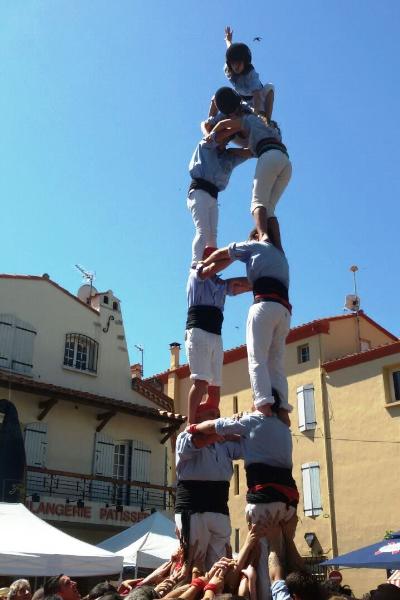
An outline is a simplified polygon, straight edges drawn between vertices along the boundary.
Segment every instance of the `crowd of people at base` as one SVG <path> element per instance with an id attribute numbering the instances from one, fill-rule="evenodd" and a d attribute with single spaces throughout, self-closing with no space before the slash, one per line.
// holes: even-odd
<path id="1" fill-rule="evenodd" d="M 249 532 L 246 541 L 235 560 L 228 556 L 222 557 L 206 572 L 204 568 L 204 557 L 199 554 L 196 547 L 191 549 L 190 563 L 182 564 L 182 555 L 180 550 L 167 562 L 162 565 L 145 578 L 126 580 L 116 587 L 108 581 L 103 581 L 95 585 L 86 596 L 81 596 L 76 583 L 69 576 L 62 574 L 48 579 L 44 585 L 32 594 L 29 580 L 19 579 L 13 582 L 9 588 L 0 588 L 0 600 L 153 600 L 159 598 L 167 600 L 237 600 L 242 599 L 255 600 L 257 596 L 257 586 L 256 569 L 259 552 L 259 544 L 260 528 L 253 526 Z M 269 531 L 272 540 L 268 566 L 271 583 L 272 596 L 274 600 L 341 600 L 354 597 L 350 588 L 330 580 L 318 584 L 308 571 L 299 568 L 298 555 L 293 543 L 293 520 L 289 527 L 284 528 L 285 541 L 288 545 L 288 559 L 294 561 L 298 569 L 291 572 L 283 580 L 283 568 L 274 544 L 274 525 Z M 400 588 L 385 582 L 362 596 L 362 600 L 400 600 Z"/>

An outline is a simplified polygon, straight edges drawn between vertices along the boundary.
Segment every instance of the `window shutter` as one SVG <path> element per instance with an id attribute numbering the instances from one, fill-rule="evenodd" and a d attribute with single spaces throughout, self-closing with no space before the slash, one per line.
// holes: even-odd
<path id="1" fill-rule="evenodd" d="M 150 459 L 151 451 L 147 445 L 143 442 L 138 440 L 132 440 L 132 449 L 131 472 L 131 480 L 136 481 L 140 481 L 148 484 L 150 480 Z M 150 493 L 148 489 L 132 486 L 129 491 L 129 495 L 131 504 L 136 504 L 140 506 L 144 509 L 149 503 Z"/>
<path id="2" fill-rule="evenodd" d="M 28 324 L 21 321 L 17 321 L 15 329 L 14 349 L 13 354 L 12 369 L 21 373 L 27 374 L 31 373 L 33 365 L 33 348 L 36 331 Z"/>
<path id="3" fill-rule="evenodd" d="M 0 317 L 0 367 L 5 368 L 11 368 L 12 356 L 12 352 L 14 339 L 15 329 L 14 324 L 15 320 L 13 316 L 9 315 L 1 314 Z"/>
<path id="4" fill-rule="evenodd" d="M 307 516 L 316 516 L 322 513 L 320 486 L 320 468 L 318 463 L 307 463 L 302 465 L 303 498 L 304 508 L 304 514 Z"/>
<path id="5" fill-rule="evenodd" d="M 93 475 L 98 475 L 106 477 L 113 477 L 114 455 L 114 440 L 109 436 L 101 432 L 96 432 L 95 439 L 93 465 Z M 111 482 L 97 481 L 96 480 L 92 482 L 91 491 L 91 499 L 108 503 L 113 503 L 113 486 Z"/>
<path id="6" fill-rule="evenodd" d="M 298 388 L 297 389 L 297 398 L 298 418 L 298 422 L 299 430 L 303 432 L 306 428 L 305 423 L 305 408 L 304 397 L 303 386 L 302 386 Z"/>
<path id="7" fill-rule="evenodd" d="M 314 389 L 313 385 L 305 385 L 303 388 L 304 397 L 305 415 L 306 430 L 315 429 L 316 423 L 315 406 Z"/>
<path id="8" fill-rule="evenodd" d="M 131 478 L 134 481 L 139 481 L 147 483 L 151 482 L 150 481 L 150 459 L 151 451 L 149 447 L 143 442 L 138 440 L 132 440 L 132 455 Z"/>
<path id="9" fill-rule="evenodd" d="M 315 404 L 314 391 L 314 387 L 312 384 L 308 384 L 297 388 L 298 408 L 299 429 L 302 431 L 315 429 L 316 425 Z"/>
<path id="10" fill-rule="evenodd" d="M 24 439 L 27 465 L 30 466 L 40 467 L 44 468 L 46 466 L 47 446 L 47 423 L 36 422 L 25 425 Z"/>
<path id="11" fill-rule="evenodd" d="M 100 475 L 106 477 L 113 477 L 114 453 L 114 440 L 109 436 L 101 432 L 95 434 L 94 468 L 92 473 L 95 475 Z"/>

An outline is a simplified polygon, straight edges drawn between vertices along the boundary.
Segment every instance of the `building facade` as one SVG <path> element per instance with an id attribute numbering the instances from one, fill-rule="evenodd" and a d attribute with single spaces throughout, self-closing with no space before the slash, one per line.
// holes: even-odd
<path id="1" fill-rule="evenodd" d="M 109 291 L 99 294 L 89 286 L 82 286 L 78 297 L 59 286 L 46 275 L 42 277 L 0 275 L 0 395 L 15 405 L 23 433 L 27 460 L 26 503 L 33 512 L 79 538 L 95 543 L 140 520 L 154 509 L 171 510 L 173 503 L 172 489 L 168 484 L 170 454 L 167 449 L 171 436 L 183 423 L 183 417 L 174 413 L 173 402 L 161 390 L 157 390 L 131 374 L 120 301 Z"/>
<path id="2" fill-rule="evenodd" d="M 322 319 L 291 329 L 287 339 L 286 366 L 289 388 L 289 401 L 293 405 L 292 422 L 294 475 L 300 491 L 299 520 L 296 541 L 299 550 L 316 572 L 320 571 L 318 564 L 324 560 L 381 539 L 387 530 L 398 530 L 400 526 L 400 439 L 400 341 L 361 311 L 357 313 Z M 252 398 L 248 377 L 246 346 L 225 351 L 220 409 L 223 416 L 252 409 Z M 179 344 L 173 343 L 170 349 L 170 370 L 152 377 L 150 383 L 164 385 L 164 392 L 174 399 L 176 410 L 185 413 L 190 380 L 188 365 L 179 365 Z M 230 493 L 230 506 L 232 525 L 232 546 L 237 549 L 246 535 L 244 509 L 246 488 L 245 473 L 239 462 L 235 467 Z M 356 593 L 364 592 L 385 579 L 385 572 L 351 569 L 344 572 L 344 582 L 354 587 Z"/>

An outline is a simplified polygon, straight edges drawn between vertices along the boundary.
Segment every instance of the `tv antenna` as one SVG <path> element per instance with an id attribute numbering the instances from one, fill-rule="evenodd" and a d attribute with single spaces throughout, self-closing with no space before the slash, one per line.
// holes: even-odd
<path id="1" fill-rule="evenodd" d="M 93 272 L 89 271 L 80 265 L 79 264 L 75 264 L 75 268 L 80 272 L 86 284 L 90 285 L 90 290 L 89 297 L 90 297 L 92 293 L 93 283 L 94 279 L 95 281 L 95 272 Z"/>
<path id="2" fill-rule="evenodd" d="M 144 371 L 144 347 L 136 344 L 134 344 L 134 346 L 141 354 L 141 376 L 143 379 Z"/>

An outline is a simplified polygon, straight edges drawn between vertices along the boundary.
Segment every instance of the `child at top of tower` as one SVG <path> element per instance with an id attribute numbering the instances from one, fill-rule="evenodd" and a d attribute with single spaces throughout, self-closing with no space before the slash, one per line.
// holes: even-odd
<path id="1" fill-rule="evenodd" d="M 232 43 L 233 31 L 229 26 L 225 28 L 225 41 L 227 46 L 226 59 L 224 70 L 227 77 L 235 90 L 247 104 L 254 108 L 255 112 L 266 118 L 269 123 L 272 114 L 274 99 L 274 86 L 269 83 L 265 85 L 261 83 L 259 75 L 252 64 L 252 56 L 250 48 L 245 43 Z M 215 116 L 216 112 L 216 107 L 212 105 L 210 112 L 210 116 Z"/>

